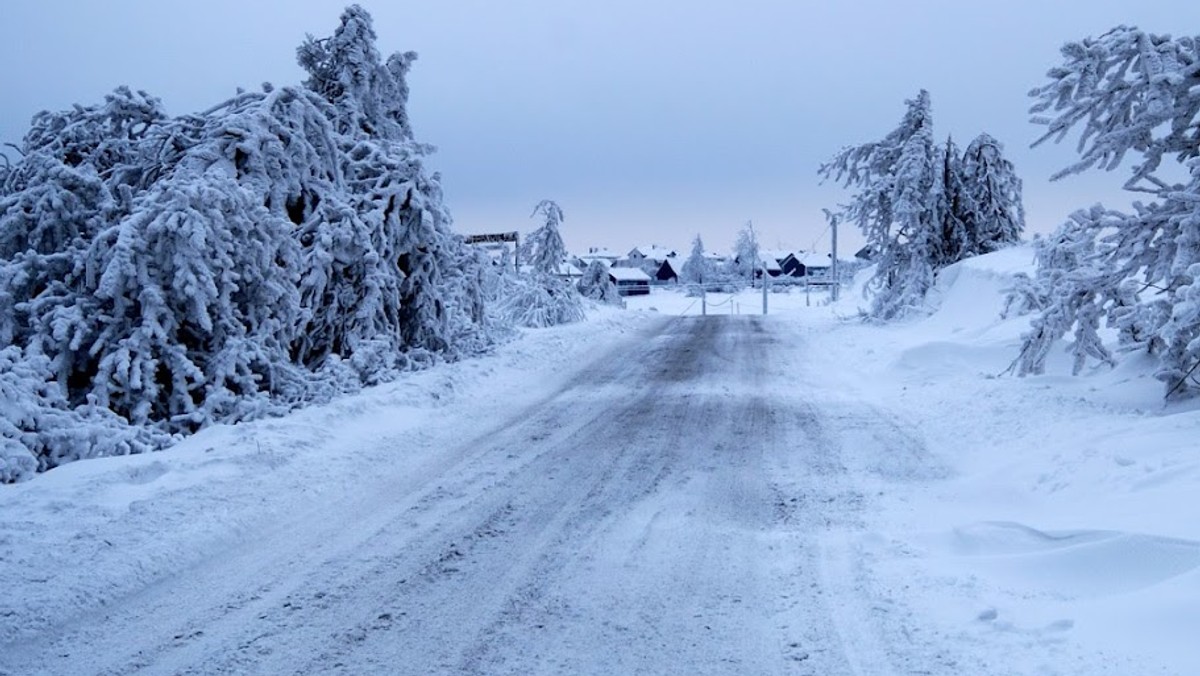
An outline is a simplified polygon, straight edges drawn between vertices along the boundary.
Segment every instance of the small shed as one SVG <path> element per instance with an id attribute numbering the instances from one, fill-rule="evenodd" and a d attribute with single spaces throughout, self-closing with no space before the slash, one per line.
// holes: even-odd
<path id="1" fill-rule="evenodd" d="M 617 288 L 619 295 L 623 296 L 640 295 L 649 295 L 651 277 L 638 268 L 624 268 L 614 267 L 609 269 L 609 277 Z"/>

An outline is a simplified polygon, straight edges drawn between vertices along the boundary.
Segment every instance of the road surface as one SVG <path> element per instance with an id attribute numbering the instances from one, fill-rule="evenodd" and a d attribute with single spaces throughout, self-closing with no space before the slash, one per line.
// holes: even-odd
<path id="1" fill-rule="evenodd" d="M 871 408 L 816 394 L 803 366 L 804 345 L 767 317 L 676 318 L 581 369 L 569 388 L 465 443 L 437 451 L 420 470 L 395 477 L 376 467 L 364 475 L 360 491 L 265 527 L 261 537 L 210 557 L 87 617 L 77 618 L 38 641 L 9 646 L 0 659 L 0 672 L 74 674 L 820 674 L 935 673 L 939 665 L 911 663 L 870 608 L 849 543 L 879 481 L 919 471 L 928 460 L 914 436 Z"/>

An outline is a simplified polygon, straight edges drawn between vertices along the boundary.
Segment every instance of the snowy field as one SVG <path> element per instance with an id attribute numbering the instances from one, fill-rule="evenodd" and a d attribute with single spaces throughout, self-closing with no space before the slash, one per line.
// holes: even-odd
<path id="1" fill-rule="evenodd" d="M 944 271 L 935 295 L 941 309 L 925 319 L 874 327 L 851 319 L 861 298 L 854 291 L 832 306 L 823 292 L 770 294 L 768 363 L 739 347 L 744 366 L 762 370 L 772 388 L 760 396 L 821 412 L 819 426 L 840 440 L 840 472 L 852 479 L 854 500 L 853 511 L 793 504 L 793 512 L 833 515 L 811 529 L 806 558 L 795 560 L 794 579 L 820 581 L 824 589 L 796 591 L 834 606 L 832 628 L 796 640 L 788 670 L 796 673 L 1187 674 L 1200 660 L 1200 464 L 1200 411 L 1194 403 L 1163 405 L 1161 385 L 1136 358 L 1072 378 L 1068 355 L 1058 354 L 1043 377 L 1001 376 L 1014 358 L 1027 318 L 998 319 L 1009 273 L 1032 268 L 1031 250 L 1020 248 L 966 261 Z M 129 649 L 104 624 L 124 608 L 158 608 L 163 615 L 142 622 L 186 625 L 192 611 L 155 597 L 155 589 L 178 590 L 193 575 L 220 590 L 239 590 L 253 609 L 260 580 L 249 573 L 298 565 L 280 558 L 284 541 L 307 542 L 312 532 L 333 533 L 357 501 L 363 530 L 384 519 L 388 494 L 405 495 L 422 476 L 451 477 L 473 442 L 521 411 L 552 401 L 602 360 L 618 360 L 659 335 L 675 316 L 700 314 L 696 299 L 657 289 L 649 296 L 629 299 L 627 310 L 596 309 L 583 324 L 528 332 L 490 356 L 435 369 L 284 418 L 207 429 L 163 454 L 75 462 L 24 483 L 0 487 L 0 673 L 62 672 L 63 668 L 168 673 L 173 668 L 150 653 L 126 662 L 96 657 Z M 654 560 L 667 565 L 682 528 L 713 529 L 670 512 L 698 508 L 683 491 L 653 503 L 658 512 L 647 517 L 662 538 Z M 188 625 L 167 656 L 201 672 L 264 671 L 280 653 L 222 667 L 188 662 L 187 641 L 213 628 Z M 711 315 L 760 313 L 761 292 L 709 295 Z M 851 647 L 829 672 L 813 671 L 825 639 Z M 213 557 L 253 562 L 246 573 L 214 578 Z M 589 540 L 634 548 L 638 533 L 624 530 Z M 634 644 L 689 649 L 668 637 L 631 636 Z M 685 573 L 710 574 L 700 558 L 680 562 Z M 735 665 L 713 662 L 700 671 L 742 674 Z M 761 546 L 765 537 L 743 529 L 746 546 Z M 605 565 L 628 565 L 610 548 Z M 653 597 L 649 577 L 632 586 Z M 335 539 L 306 545 L 338 551 Z M 900 452 L 920 447 L 920 465 Z M 582 620 L 559 608 L 563 623 Z M 709 589 L 737 590 L 728 580 Z M 605 624 L 602 639 L 622 629 Z M 500 465 L 479 468 L 482 478 Z M 725 396 L 752 396 L 737 388 Z"/>

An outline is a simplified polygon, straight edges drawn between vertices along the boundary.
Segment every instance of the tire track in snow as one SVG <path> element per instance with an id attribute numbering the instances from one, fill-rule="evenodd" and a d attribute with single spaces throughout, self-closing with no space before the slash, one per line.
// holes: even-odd
<path id="1" fill-rule="evenodd" d="M 674 320 L 636 347 L 603 355 L 555 397 L 517 414 L 474 441 L 446 449 L 413 475 L 365 477 L 362 492 L 277 525 L 259 541 L 214 556 L 13 659 L 16 673 L 58 672 L 171 674 L 288 673 L 783 673 L 810 674 L 889 673 L 890 653 L 882 648 L 848 659 L 847 649 L 861 650 L 863 636 L 879 637 L 873 626 L 858 636 L 846 630 L 844 606 L 863 607 L 855 580 L 832 581 L 821 534 L 858 526 L 866 497 L 843 458 L 843 430 L 803 394 L 776 395 L 794 384 L 779 336 L 769 321 L 746 316 Z M 874 415 L 856 412 L 867 426 Z"/>

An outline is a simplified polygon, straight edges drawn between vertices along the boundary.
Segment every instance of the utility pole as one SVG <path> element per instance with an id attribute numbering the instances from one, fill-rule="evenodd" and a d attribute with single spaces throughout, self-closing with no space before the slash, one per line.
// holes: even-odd
<path id="1" fill-rule="evenodd" d="M 762 305 L 762 313 L 764 316 L 768 314 L 768 286 L 769 274 L 764 262 L 761 266 L 762 272 L 762 288 L 763 292 Z"/>
<path id="2" fill-rule="evenodd" d="M 838 263 L 837 241 L 838 229 L 838 215 L 831 212 L 827 209 L 822 209 L 830 223 L 831 233 L 831 245 L 832 250 L 831 255 L 831 272 L 833 280 L 832 295 L 832 299 L 835 303 L 839 298 L 840 282 Z"/>

